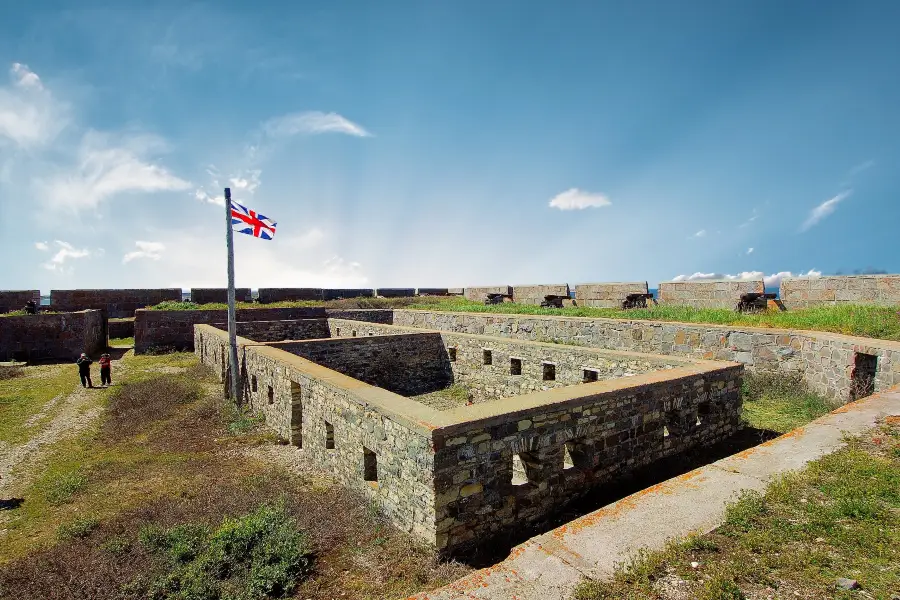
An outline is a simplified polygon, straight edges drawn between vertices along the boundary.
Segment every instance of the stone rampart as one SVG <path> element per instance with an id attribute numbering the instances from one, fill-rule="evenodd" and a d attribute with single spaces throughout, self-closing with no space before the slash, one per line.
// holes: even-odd
<path id="1" fill-rule="evenodd" d="M 448 295 L 463 296 L 465 295 L 465 288 L 448 288 Z"/>
<path id="2" fill-rule="evenodd" d="M 449 288 L 417 288 L 416 295 L 423 296 L 421 295 L 432 296 L 445 296 L 450 295 Z M 460 294 L 462 293 L 460 290 Z"/>
<path id="3" fill-rule="evenodd" d="M 223 303 L 228 303 L 227 295 L 228 288 L 191 288 L 191 302 L 198 304 Z M 250 288 L 235 288 L 236 302 L 252 302 L 252 296 Z"/>
<path id="4" fill-rule="evenodd" d="M 600 348 L 739 362 L 756 371 L 780 371 L 800 373 L 813 390 L 831 399 L 837 406 L 855 397 L 854 373 L 858 375 L 857 362 L 859 356 L 874 356 L 876 364 L 874 391 L 881 391 L 900 383 L 900 342 L 863 338 L 823 332 L 723 326 L 640 320 L 623 320 L 592 318 L 489 314 L 402 310 L 394 310 L 394 324 L 425 329 L 576 344 Z"/>
<path id="5" fill-rule="evenodd" d="M 175 311 L 150 309 L 136 311 L 134 327 L 135 349 L 136 354 L 157 350 L 194 350 L 194 324 L 227 323 L 227 311 L 223 309 L 207 310 L 185 310 Z M 317 307 L 297 307 L 293 308 L 267 308 L 237 309 L 236 316 L 238 321 L 272 321 L 317 318 L 325 317 L 325 309 Z"/>
<path id="6" fill-rule="evenodd" d="M 526 285 L 512 286 L 512 298 L 514 303 L 539 305 L 545 301 L 545 296 L 549 295 L 569 297 L 569 286 L 566 284 L 547 284 L 543 285 Z"/>
<path id="7" fill-rule="evenodd" d="M 502 286 L 494 286 L 472 287 L 468 287 L 464 289 L 464 297 L 468 300 L 479 302 L 482 302 L 486 300 L 489 294 L 503 294 L 511 297 L 512 293 L 512 288 L 507 285 Z"/>
<path id="8" fill-rule="evenodd" d="M 613 283 L 596 283 L 580 284 L 575 286 L 575 298 L 578 306 L 604 308 L 622 308 L 624 301 L 629 294 L 648 294 L 648 282 L 615 282 Z"/>
<path id="9" fill-rule="evenodd" d="M 82 352 L 86 352 L 96 359 L 98 353 L 107 347 L 106 322 L 102 312 L 98 310 L 88 310 L 71 313 L 47 313 L 31 315 L 0 317 L 0 360 L 18 360 L 31 362 L 45 360 L 75 361 Z"/>
<path id="10" fill-rule="evenodd" d="M 0 313 L 5 313 L 18 310 L 23 309 L 28 301 L 33 300 L 38 304 L 40 303 L 40 290 L 4 290 L 0 292 Z"/>
<path id="11" fill-rule="evenodd" d="M 311 318 L 309 319 L 302 319 L 267 321 L 237 321 L 236 326 L 236 334 L 258 342 L 279 342 L 291 340 L 305 340 L 326 338 L 330 336 L 326 318 Z M 227 330 L 227 322 L 212 324 L 217 328 Z"/>
<path id="12" fill-rule="evenodd" d="M 263 304 L 291 301 L 322 301 L 324 298 L 324 291 L 320 288 L 258 288 L 258 301 Z"/>
<path id="13" fill-rule="evenodd" d="M 781 283 L 779 297 L 787 309 L 799 309 L 825 305 L 852 304 L 900 305 L 900 275 L 860 275 L 858 276 L 837 276 L 784 278 Z"/>
<path id="14" fill-rule="evenodd" d="M 343 319 L 368 322 L 374 323 L 389 324 L 393 322 L 393 309 L 335 309 L 327 308 L 326 313 L 329 318 Z"/>
<path id="15" fill-rule="evenodd" d="M 51 290 L 50 309 L 57 312 L 69 312 L 90 309 L 98 309 L 105 310 L 108 318 L 122 318 L 135 317 L 135 310 L 158 304 L 164 301 L 182 301 L 182 290 L 177 287 L 167 289 L 89 289 L 67 290 Z"/>
<path id="16" fill-rule="evenodd" d="M 375 290 L 376 296 L 387 298 L 400 298 L 413 297 L 417 294 L 415 288 L 379 288 Z"/>
<path id="17" fill-rule="evenodd" d="M 374 296 L 374 289 L 324 289 L 323 292 L 324 296 L 324 300 L 332 300 L 354 298 L 370 298 Z"/>
<path id="18" fill-rule="evenodd" d="M 663 282 L 659 284 L 658 293 L 659 302 L 666 305 L 687 306 L 698 308 L 722 308 L 735 309 L 743 293 L 764 293 L 765 289 L 764 282 L 760 280 L 707 280 Z"/>

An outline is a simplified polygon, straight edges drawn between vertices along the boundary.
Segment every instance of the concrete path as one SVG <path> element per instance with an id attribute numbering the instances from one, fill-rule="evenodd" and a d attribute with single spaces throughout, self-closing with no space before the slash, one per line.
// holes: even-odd
<path id="1" fill-rule="evenodd" d="M 490 599 L 495 600 L 569 600 L 574 589 L 583 578 L 604 578 L 612 574 L 617 563 L 626 562 L 640 548 L 659 549 L 670 539 L 684 537 L 694 532 L 707 533 L 722 523 L 726 506 L 742 490 L 763 490 L 774 477 L 784 472 L 802 468 L 805 464 L 842 447 L 844 436 L 858 434 L 873 426 L 877 420 L 889 415 L 900 415 L 900 386 L 844 406 L 809 424 L 768 442 L 643 490 L 517 546 L 506 560 L 490 568 L 480 570 L 448 586 L 411 597 L 420 600 Z"/>

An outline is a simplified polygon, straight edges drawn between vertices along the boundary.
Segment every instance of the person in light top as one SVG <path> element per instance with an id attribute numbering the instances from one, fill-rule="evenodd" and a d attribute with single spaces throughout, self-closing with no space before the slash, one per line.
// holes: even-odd
<path id="1" fill-rule="evenodd" d="M 111 385 L 111 361 L 109 353 L 103 353 L 99 360 L 101 379 L 101 385 Z"/>

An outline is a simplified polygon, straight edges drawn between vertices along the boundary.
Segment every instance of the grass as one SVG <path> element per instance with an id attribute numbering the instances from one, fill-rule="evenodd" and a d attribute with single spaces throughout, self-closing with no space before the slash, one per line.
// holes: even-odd
<path id="1" fill-rule="evenodd" d="M 705 599 L 740 599 L 753 597 L 852 598 L 890 598 L 900 590 L 900 420 L 890 419 L 865 435 L 851 440 L 844 449 L 809 464 L 804 470 L 785 475 L 769 486 L 765 493 L 749 492 L 728 507 L 723 525 L 710 534 L 673 542 L 659 552 L 644 552 L 628 565 L 619 567 L 610 581 L 586 581 L 574 594 L 576 600 L 629 599 L 659 599 L 673 597 L 669 590 L 677 589 L 681 597 Z M 839 589 L 835 581 L 841 577 L 858 580 L 864 593 Z"/>
<path id="2" fill-rule="evenodd" d="M 811 391 L 799 373 L 756 373 L 745 371 L 742 386 L 743 418 L 747 425 L 758 429 L 785 433 L 805 424 L 833 410 L 827 399 Z"/>
<path id="3" fill-rule="evenodd" d="M 455 563 L 439 563 L 433 553 L 385 522 L 366 503 L 324 475 L 297 475 L 247 454 L 253 446 L 273 441 L 257 432 L 258 419 L 234 412 L 220 398 L 221 388 L 210 371 L 199 366 L 193 354 L 177 353 L 154 356 L 128 354 L 115 387 L 97 391 L 96 401 L 106 407 L 99 423 L 79 436 L 57 441 L 22 492 L 23 504 L 3 514 L 3 542 L 0 546 L 0 597 L 93 599 L 98 598 L 277 598 L 291 588 L 296 597 L 320 600 L 339 597 L 373 600 L 389 597 L 406 597 L 422 589 L 440 586 L 461 576 L 467 569 Z M 68 370 L 68 392 L 77 384 Z M 16 439 L 27 438 L 27 432 L 14 430 Z"/>
<path id="4" fill-rule="evenodd" d="M 46 365 L 23 367 L 16 377 L 5 379 L 0 378 L 0 442 L 15 444 L 25 440 L 42 425 L 44 418 L 38 416 L 52 398 L 69 395 L 78 379 L 76 366 Z"/>
<path id="5" fill-rule="evenodd" d="M 134 345 L 134 337 L 129 337 L 125 338 L 109 338 L 109 346 L 114 347 L 118 346 L 133 347 Z"/>
<path id="6" fill-rule="evenodd" d="M 436 409 L 437 410 L 447 410 L 468 404 L 473 399 L 473 395 L 469 389 L 463 384 L 455 383 L 446 388 L 412 397 L 416 401 Z"/>

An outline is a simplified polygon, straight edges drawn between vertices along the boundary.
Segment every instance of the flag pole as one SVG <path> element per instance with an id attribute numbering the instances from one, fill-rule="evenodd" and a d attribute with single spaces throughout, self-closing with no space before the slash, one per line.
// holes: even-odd
<path id="1" fill-rule="evenodd" d="M 227 317 L 229 344 L 229 361 L 231 377 L 230 384 L 230 399 L 234 401 L 236 405 L 240 405 L 241 398 L 240 375 L 238 368 L 238 357 L 236 339 L 235 280 L 232 221 L 231 208 L 231 188 L 225 188 L 224 193 L 225 200 L 226 222 L 227 265 L 228 285 L 227 299 L 228 305 Z"/>

